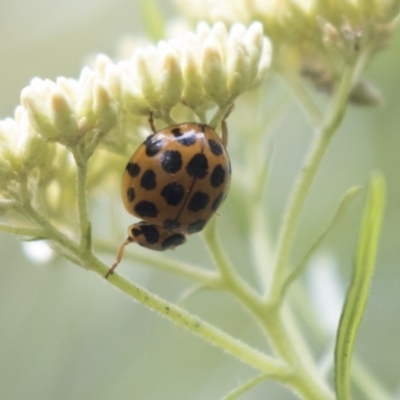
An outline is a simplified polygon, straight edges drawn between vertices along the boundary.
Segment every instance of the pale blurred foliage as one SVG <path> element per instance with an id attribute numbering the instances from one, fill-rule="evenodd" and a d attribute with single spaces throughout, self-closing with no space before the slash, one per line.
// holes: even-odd
<path id="1" fill-rule="evenodd" d="M 56 257 L 42 268 L 33 268 L 34 262 L 26 258 L 19 241 L 1 233 L 0 301 L 0 398 L 10 400 L 131 399 L 150 400 L 173 399 L 217 399 L 234 387 L 253 375 L 253 371 L 132 302 L 90 274 Z M 357 353 L 392 391 L 397 387 L 400 364 L 398 355 L 400 323 L 398 309 L 400 200 L 399 170 L 400 132 L 399 96 L 400 76 L 398 72 L 400 36 L 397 31 L 388 49 L 380 54 L 366 73 L 384 93 L 385 105 L 378 109 L 350 107 L 344 123 L 327 154 L 313 187 L 302 221 L 300 239 L 295 250 L 295 257 L 301 257 L 317 233 L 325 226 L 343 193 L 351 186 L 365 183 L 372 169 L 382 169 L 388 180 L 388 201 L 384 228 L 371 296 L 360 332 Z M 67 2 L 39 0 L 0 3 L 0 94 L 0 118 L 8 117 L 19 102 L 19 91 L 35 76 L 52 79 L 60 75 L 77 78 L 85 58 L 92 53 L 103 52 L 113 57 L 119 38 L 132 33 L 143 35 L 145 26 L 140 19 L 136 1 L 114 0 Z M 263 127 L 266 119 L 271 120 L 269 142 L 260 144 L 260 150 L 272 157 L 267 199 L 272 238 L 280 221 L 283 207 L 311 137 L 310 127 L 299 107 L 276 78 L 265 84 L 266 92 L 250 94 L 238 102 L 228 122 L 230 133 L 230 149 L 234 176 L 240 177 L 243 149 L 252 136 L 248 129 L 249 119 Z M 223 294 L 198 293 L 183 304 L 191 311 L 230 331 L 257 347 L 264 348 L 265 343 L 255 326 L 236 304 Z M 334 257 L 344 284 L 348 281 L 361 206 L 359 200 L 323 246 Z M 119 193 L 97 196 L 91 208 L 94 233 L 108 240 L 117 241 L 131 221 L 117 200 Z M 132 268 L 127 261 L 119 271 L 172 301 L 178 301 L 187 284 L 183 279 L 140 267 Z M 243 237 L 237 229 L 238 218 L 233 198 L 229 198 L 221 211 L 220 227 L 228 250 L 238 265 L 246 265 Z M 197 236 L 171 256 L 193 261 L 206 268 L 213 266 L 201 249 L 201 238 Z M 244 400 L 265 398 L 294 399 L 290 394 L 266 382 L 245 395 Z M 118 223 L 110 230 L 110 208 L 114 208 Z M 170 2 L 158 1 L 168 14 L 173 16 Z M 244 268 L 241 273 L 252 281 L 252 273 Z M 122 170 L 126 161 L 125 157 L 118 157 Z M 119 238 L 110 237 L 113 231 Z"/>

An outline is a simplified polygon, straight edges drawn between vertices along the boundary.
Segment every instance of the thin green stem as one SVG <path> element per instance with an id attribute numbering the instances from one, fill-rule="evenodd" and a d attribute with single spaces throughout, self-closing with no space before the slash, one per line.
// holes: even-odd
<path id="1" fill-rule="evenodd" d="M 222 284 L 218 274 L 212 271 L 207 271 L 197 267 L 175 260 L 171 260 L 165 257 L 157 256 L 150 252 L 142 253 L 136 252 L 134 253 L 127 251 L 124 254 L 124 261 L 129 260 L 138 264 L 142 264 L 147 267 L 151 267 L 166 271 L 171 272 L 194 281 L 206 287 L 215 289 L 220 288 Z M 118 246 L 112 243 L 103 241 L 96 241 L 95 246 L 97 250 L 113 254 Z"/>
<path id="2" fill-rule="evenodd" d="M 282 287 L 282 296 L 281 301 L 285 296 L 285 294 L 289 287 L 296 279 L 299 275 L 303 273 L 310 259 L 317 249 L 321 244 L 328 234 L 334 227 L 340 218 L 345 212 L 349 206 L 352 200 L 360 191 L 362 187 L 355 187 L 350 189 L 343 198 L 336 212 L 329 223 L 322 231 L 306 253 L 299 264 L 289 273 Z"/>
<path id="3" fill-rule="evenodd" d="M 287 323 L 288 317 L 284 320 L 280 308 L 272 304 L 265 305 L 260 297 L 250 288 L 246 284 L 236 273 L 223 250 L 220 242 L 216 233 L 216 222 L 215 217 L 208 225 L 203 235 L 210 252 L 225 284 L 227 289 L 236 297 L 241 300 L 242 304 L 247 308 L 260 324 L 269 340 L 276 354 L 284 361 L 293 368 L 293 373 L 284 380 L 277 378 L 280 382 L 289 386 L 307 400 L 332 400 L 333 396 L 331 391 L 326 385 L 318 374 L 307 349 L 303 344 L 303 340 L 294 336 L 290 331 L 297 333 L 297 329 L 290 329 Z"/>
<path id="4" fill-rule="evenodd" d="M 251 215 L 249 217 L 249 243 L 251 251 L 251 256 L 257 276 L 258 285 L 257 289 L 261 292 L 265 291 L 268 283 L 270 280 L 271 268 L 273 264 L 273 251 L 271 247 L 271 242 L 266 228 L 267 226 L 264 204 L 259 203 L 254 205 L 251 211 Z"/>
<path id="5" fill-rule="evenodd" d="M 43 230 L 35 228 L 27 228 L 23 227 L 9 226 L 4 224 L 0 224 L 0 231 L 2 232 L 11 234 L 32 239 L 44 239 L 44 234 Z"/>
<path id="6" fill-rule="evenodd" d="M 282 378 L 290 374 L 290 370 L 286 365 L 234 338 L 220 329 L 206 322 L 175 305 L 166 301 L 156 295 L 116 274 L 111 274 L 108 279 L 109 283 L 148 308 L 158 313 L 164 317 L 230 354 L 239 360 L 251 366 L 256 369 L 266 373 L 276 375 Z M 88 258 L 91 269 L 103 278 L 110 268 L 104 264 L 93 255 L 91 254 Z"/>
<path id="7" fill-rule="evenodd" d="M 221 278 L 226 288 L 233 292 L 244 301 L 244 302 L 248 307 L 253 308 L 258 304 L 260 304 L 260 298 L 244 281 L 236 272 L 223 249 L 218 237 L 216 230 L 216 218 L 213 218 L 208 224 L 203 233 L 203 237 L 210 252 L 215 264 L 220 272 Z"/>
<path id="8" fill-rule="evenodd" d="M 149 308 L 157 312 L 171 321 L 181 326 L 212 344 L 222 349 L 239 360 L 265 373 L 278 376 L 283 379 L 290 374 L 290 370 L 286 365 L 275 359 L 260 352 L 228 334 L 216 327 L 204 321 L 171 303 L 164 300 L 144 289 L 137 286 L 118 275 L 114 274 L 108 278 L 108 282 L 132 298 Z M 67 252 L 76 256 L 81 255 L 80 262 L 81 265 L 85 264 L 92 270 L 103 278 L 110 268 L 104 264 L 91 253 L 83 253 L 80 246 L 79 246 L 59 232 L 42 216 L 36 212 L 28 202 L 24 206 L 25 215 L 36 224 L 41 227 L 51 241 L 63 249 L 64 254 Z"/>
<path id="9" fill-rule="evenodd" d="M 322 159 L 334 134 L 341 122 L 345 113 L 348 94 L 351 88 L 354 77 L 355 65 L 350 65 L 345 70 L 339 87 L 333 102 L 330 112 L 327 117 L 324 125 L 316 135 L 314 141 L 311 146 L 307 159 L 295 185 L 286 210 L 284 219 L 279 236 L 277 248 L 277 255 L 271 284 L 271 288 L 266 301 L 272 303 L 279 301 L 287 272 L 290 255 L 301 213 L 303 208 L 312 183 Z"/>
<path id="10" fill-rule="evenodd" d="M 79 258 L 80 252 L 76 243 L 58 230 L 50 223 L 48 218 L 37 211 L 31 204 L 31 199 L 28 188 L 26 176 L 22 176 L 20 181 L 21 187 L 21 197 L 22 203 L 16 210 L 26 218 L 40 228 L 41 234 L 55 246 L 58 252 L 69 259 L 75 259 Z"/>
<path id="11" fill-rule="evenodd" d="M 264 374 L 261 374 L 247 381 L 243 384 L 238 387 L 225 396 L 222 400 L 233 400 L 237 399 L 243 394 L 257 385 L 265 380 L 269 378 L 269 376 Z"/>
<path id="12" fill-rule="evenodd" d="M 4 211 L 12 209 L 17 207 L 19 203 L 15 200 L 7 199 L 0 199 L 0 211 Z"/>
<path id="13" fill-rule="evenodd" d="M 251 254 L 260 290 L 264 293 L 270 280 L 272 258 L 273 252 L 271 248 L 271 241 L 268 234 L 266 217 L 264 196 L 268 182 L 268 174 L 271 155 L 265 156 L 265 153 L 259 151 L 260 142 L 261 138 L 257 137 L 249 141 L 249 147 L 246 152 L 247 160 L 246 164 L 247 166 L 246 170 L 247 181 L 252 184 L 246 188 L 248 207 L 246 207 L 249 227 L 249 244 L 251 247 L 250 255 Z M 261 129 L 254 128 L 255 133 Z M 263 129 L 267 129 L 264 124 Z"/>
<path id="14" fill-rule="evenodd" d="M 280 70 L 279 73 L 284 79 L 285 82 L 289 87 L 297 99 L 305 110 L 310 120 L 312 125 L 315 127 L 321 126 L 323 119 L 323 114 L 321 110 L 315 102 L 311 97 L 308 90 L 304 86 L 304 80 L 296 73 L 294 74 L 287 71 Z"/>
<path id="15" fill-rule="evenodd" d="M 312 360 L 308 350 L 305 346 L 295 323 L 290 319 L 290 315 L 283 313 L 279 307 L 268 307 L 264 314 L 264 318 L 260 319 L 268 336 L 269 340 L 277 355 L 284 361 L 293 368 L 294 372 L 285 383 L 304 399 L 311 400 L 333 400 L 334 396 L 332 391 L 326 384 L 323 379 L 319 374 Z"/>
<path id="16" fill-rule="evenodd" d="M 206 112 L 202 109 L 199 109 L 195 111 L 195 114 L 198 118 L 200 122 L 206 124 L 207 122 Z"/>
<path id="17" fill-rule="evenodd" d="M 79 258 L 81 252 L 79 246 L 75 242 L 55 228 L 49 221 L 47 218 L 40 214 L 29 204 L 24 206 L 24 215 L 42 229 L 47 240 L 51 242 L 56 245 L 56 247 L 62 250 L 62 255 L 65 256 L 67 254 L 75 259 Z M 78 264 L 81 266 L 84 264 Z"/>
<path id="18" fill-rule="evenodd" d="M 90 142 L 85 145 L 84 154 L 83 158 L 86 160 L 90 158 L 102 139 L 103 139 L 107 132 L 99 131 L 97 131 Z"/>
<path id="19" fill-rule="evenodd" d="M 231 108 L 231 104 L 232 103 L 228 104 L 224 107 L 220 108 L 217 110 L 209 123 L 210 126 L 214 129 L 217 127 L 226 114 L 229 108 L 230 106 Z"/>
<path id="20" fill-rule="evenodd" d="M 83 148 L 79 147 L 73 150 L 73 154 L 76 162 L 77 180 L 77 192 L 79 224 L 80 238 L 80 247 L 83 252 L 87 252 L 91 251 L 91 226 L 88 213 L 87 194 L 87 178 L 88 170 L 87 159 L 83 155 Z"/>

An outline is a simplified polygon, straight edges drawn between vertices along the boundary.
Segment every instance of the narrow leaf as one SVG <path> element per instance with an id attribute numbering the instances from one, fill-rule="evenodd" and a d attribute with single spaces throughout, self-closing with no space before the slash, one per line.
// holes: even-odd
<path id="1" fill-rule="evenodd" d="M 370 284 L 374 269 L 385 199 L 385 181 L 382 175 L 374 175 L 371 179 L 367 198 L 363 213 L 362 222 L 355 254 L 352 279 L 347 294 L 340 321 L 336 340 L 335 353 L 335 383 L 337 398 L 339 400 L 351 400 L 350 383 L 350 368 L 356 335 L 363 316 L 370 288 Z"/>

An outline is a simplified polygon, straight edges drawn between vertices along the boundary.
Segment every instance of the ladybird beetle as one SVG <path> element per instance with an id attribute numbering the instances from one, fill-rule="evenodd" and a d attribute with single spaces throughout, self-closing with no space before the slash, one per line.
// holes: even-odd
<path id="1" fill-rule="evenodd" d="M 130 159 L 124 171 L 122 185 L 122 195 L 124 206 L 128 212 L 142 220 L 128 227 L 128 238 L 122 243 L 114 263 L 106 276 L 110 275 L 120 262 L 126 245 L 133 242 L 150 249 L 160 251 L 171 249 L 186 242 L 186 235 L 201 231 L 226 197 L 230 183 L 231 168 L 229 156 L 226 150 L 228 132 L 225 120 L 227 115 L 222 120 L 222 140 L 210 126 L 195 122 L 181 123 L 156 131 L 151 113 L 149 123 L 153 133 L 139 146 Z"/>

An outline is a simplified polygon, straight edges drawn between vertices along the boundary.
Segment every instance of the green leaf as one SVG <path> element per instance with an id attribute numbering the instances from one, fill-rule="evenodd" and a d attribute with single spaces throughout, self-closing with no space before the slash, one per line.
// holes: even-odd
<path id="1" fill-rule="evenodd" d="M 383 176 L 377 174 L 372 177 L 370 183 L 369 190 L 363 213 L 361 229 L 360 230 L 353 266 L 353 274 L 351 283 L 348 290 L 339 325 L 335 349 L 335 383 L 337 398 L 339 400 L 347 400 L 351 399 L 350 387 L 350 368 L 356 335 L 363 316 L 370 288 L 370 284 L 374 269 L 380 231 L 385 200 L 385 181 Z"/>

